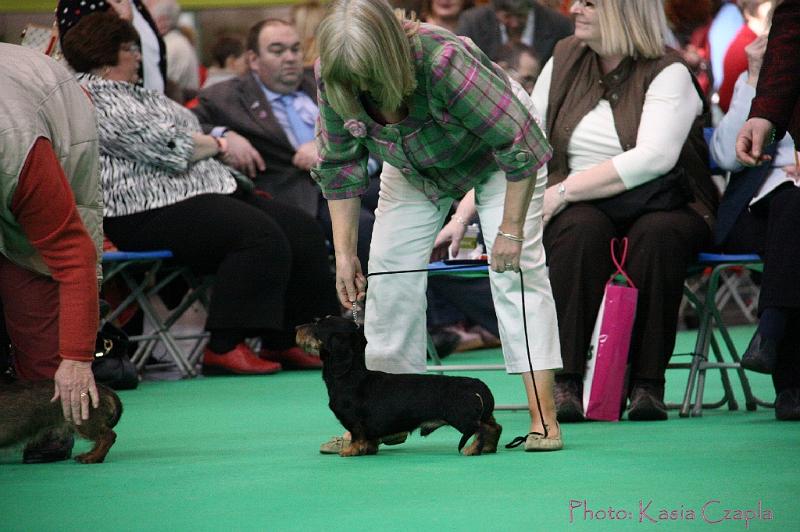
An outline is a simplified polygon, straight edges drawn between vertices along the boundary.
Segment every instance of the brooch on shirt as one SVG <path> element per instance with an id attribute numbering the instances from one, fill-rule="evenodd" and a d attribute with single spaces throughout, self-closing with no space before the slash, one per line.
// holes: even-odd
<path id="1" fill-rule="evenodd" d="M 350 133 L 353 137 L 360 138 L 366 137 L 367 134 L 366 125 L 362 122 L 355 119 L 350 119 L 344 122 L 344 126 Z"/>

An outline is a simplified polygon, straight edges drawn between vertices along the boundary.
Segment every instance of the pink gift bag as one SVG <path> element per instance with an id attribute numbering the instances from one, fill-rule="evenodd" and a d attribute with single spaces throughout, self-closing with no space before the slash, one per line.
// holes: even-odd
<path id="1" fill-rule="evenodd" d="M 636 311 L 638 291 L 624 269 L 628 246 L 628 238 L 623 238 L 621 242 L 621 258 L 617 258 L 616 249 L 618 242 L 616 238 L 611 241 L 611 257 L 617 269 L 606 284 L 604 297 L 601 303 L 590 345 L 583 385 L 583 398 L 584 414 L 587 419 L 613 421 L 619 421 L 625 385 L 625 376 L 631 337 Z"/>

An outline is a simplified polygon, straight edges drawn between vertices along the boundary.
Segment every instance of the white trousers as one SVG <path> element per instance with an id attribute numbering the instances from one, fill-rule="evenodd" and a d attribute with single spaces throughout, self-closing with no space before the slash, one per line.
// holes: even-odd
<path id="1" fill-rule="evenodd" d="M 366 362 L 369 369 L 395 373 L 420 373 L 426 370 L 426 298 L 427 272 L 371 276 L 368 281 L 365 317 L 365 332 L 367 339 Z M 384 163 L 379 199 L 370 250 L 369 273 L 426 268 L 435 238 L 452 203 L 451 199 L 442 199 L 435 205 L 405 179 L 400 170 Z M 534 370 L 557 369 L 562 367 L 555 306 L 546 269 L 544 249 L 542 243 L 542 212 L 544 191 L 546 186 L 546 172 L 541 171 L 538 178 L 525 223 L 525 236 L 520 263 L 524 278 L 525 311 L 532 366 Z M 519 274 L 514 272 L 497 273 L 490 270 L 490 282 L 506 367 L 508 373 L 522 373 L 530 370 L 525 341 Z M 503 214 L 506 186 L 505 173 L 497 172 L 484 184 L 476 187 L 476 203 L 487 249 L 491 251 Z"/>

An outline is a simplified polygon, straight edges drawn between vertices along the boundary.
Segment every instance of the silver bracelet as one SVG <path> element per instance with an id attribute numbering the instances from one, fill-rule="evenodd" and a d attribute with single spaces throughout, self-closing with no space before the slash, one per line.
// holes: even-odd
<path id="1" fill-rule="evenodd" d="M 464 218 L 457 214 L 455 214 L 450 218 L 453 220 L 460 224 L 461 224 L 465 227 L 469 225 L 468 221 L 464 219 Z"/>
<path id="2" fill-rule="evenodd" d="M 522 243 L 524 242 L 524 238 L 520 236 L 515 235 L 508 233 L 503 232 L 502 230 L 498 230 L 497 235 L 513 241 L 516 242 Z"/>
<path id="3" fill-rule="evenodd" d="M 562 201 L 567 202 L 566 197 L 566 188 L 565 181 L 561 181 L 558 185 L 557 192 L 559 196 Z"/>

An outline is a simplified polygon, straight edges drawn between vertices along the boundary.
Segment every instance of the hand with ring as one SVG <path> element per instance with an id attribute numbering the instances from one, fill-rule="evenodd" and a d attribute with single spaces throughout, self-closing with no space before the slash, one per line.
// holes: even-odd
<path id="1" fill-rule="evenodd" d="M 54 396 L 51 401 L 61 400 L 63 414 L 65 419 L 79 425 L 90 417 L 90 407 L 99 407 L 99 394 L 95 383 L 90 361 L 77 361 L 64 359 L 60 364 L 54 376 L 55 386 Z"/>

